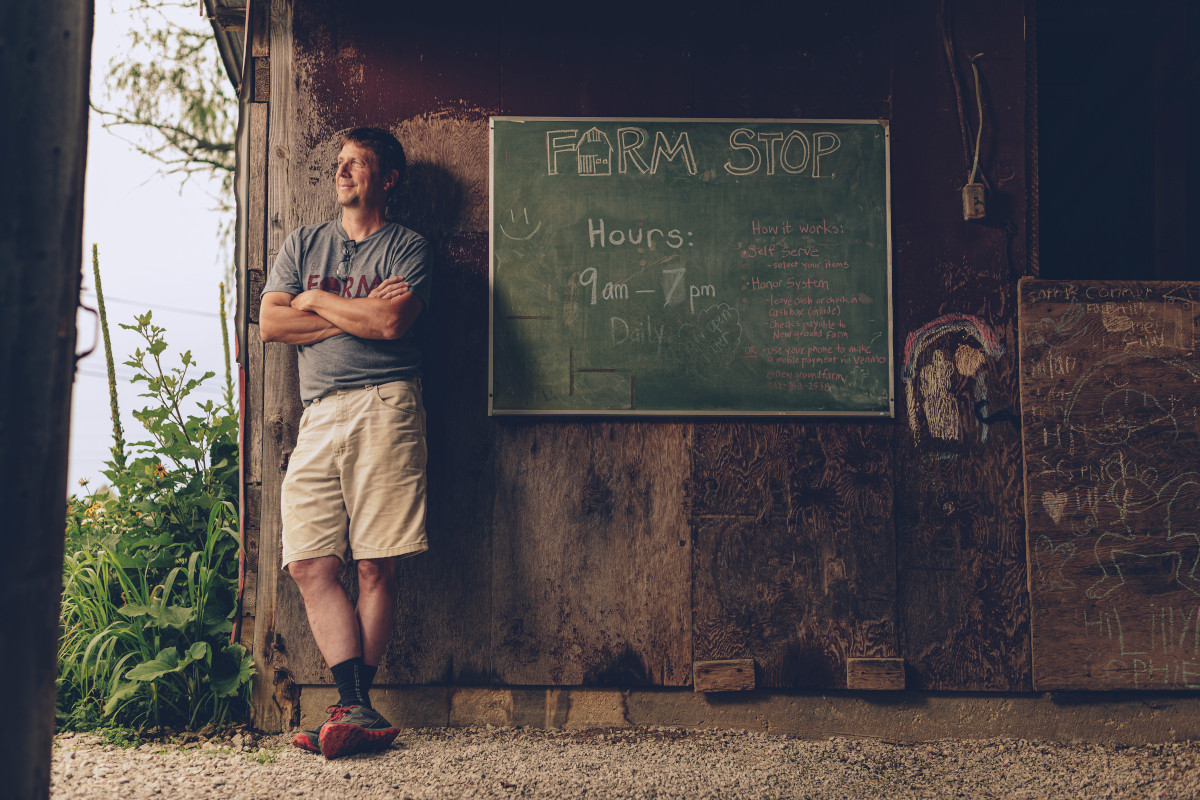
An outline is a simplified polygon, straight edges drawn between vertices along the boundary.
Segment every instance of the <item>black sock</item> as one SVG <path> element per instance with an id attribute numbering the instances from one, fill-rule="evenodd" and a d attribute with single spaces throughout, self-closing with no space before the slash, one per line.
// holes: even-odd
<path id="1" fill-rule="evenodd" d="M 362 692 L 362 696 L 366 704 L 369 708 L 371 705 L 369 697 L 369 693 L 373 685 L 373 682 L 379 666 L 372 666 L 364 663 L 360 670 Z"/>
<path id="2" fill-rule="evenodd" d="M 377 668 L 366 665 L 361 657 L 355 657 L 330 667 L 339 692 L 339 705 L 344 706 L 356 705 L 370 707 L 369 693 Z"/>

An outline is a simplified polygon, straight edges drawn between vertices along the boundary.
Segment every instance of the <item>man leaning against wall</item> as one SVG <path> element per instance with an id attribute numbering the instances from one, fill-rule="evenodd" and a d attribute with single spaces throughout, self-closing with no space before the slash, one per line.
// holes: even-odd
<path id="1" fill-rule="evenodd" d="M 388 211 L 403 181 L 407 162 L 402 146 L 389 132 L 374 128 L 356 128 L 342 135 L 334 180 L 339 219 L 296 229 L 284 241 L 261 297 L 260 328 L 264 341 L 296 345 L 303 414 L 282 487 L 282 563 L 301 591 L 313 636 L 337 684 L 339 700 L 320 729 L 301 731 L 292 743 L 330 758 L 387 748 L 399 731 L 371 706 L 370 689 L 392 630 L 398 558 L 426 551 L 425 415 L 421 393 L 421 358 L 409 330 L 430 299 L 430 248 L 422 236 L 389 219 Z M 352 563 L 357 574 L 358 600 L 353 603 L 338 579 L 342 566 Z"/>

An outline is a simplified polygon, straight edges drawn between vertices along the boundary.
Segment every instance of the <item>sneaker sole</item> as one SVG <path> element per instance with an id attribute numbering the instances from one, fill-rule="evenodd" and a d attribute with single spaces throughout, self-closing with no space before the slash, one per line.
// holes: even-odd
<path id="1" fill-rule="evenodd" d="M 378 731 L 373 731 L 356 725 L 328 723 L 322 728 L 320 736 L 320 752 L 329 760 L 359 752 L 374 752 L 383 750 L 390 746 L 400 732 L 398 728 L 391 728 Z"/>
<path id="2" fill-rule="evenodd" d="M 293 746 L 309 752 L 321 754 L 319 739 L 311 733 L 306 731 L 302 731 L 296 735 L 292 741 Z"/>
<path id="3" fill-rule="evenodd" d="M 292 747 L 298 747 L 311 753 L 320 753 L 320 741 L 316 730 L 301 730 L 292 741 Z"/>

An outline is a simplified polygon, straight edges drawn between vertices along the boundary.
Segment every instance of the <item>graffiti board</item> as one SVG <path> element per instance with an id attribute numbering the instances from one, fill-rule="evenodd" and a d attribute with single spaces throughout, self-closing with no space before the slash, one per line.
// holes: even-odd
<path id="1" fill-rule="evenodd" d="M 1032 609 L 1034 689 L 1200 689 L 1200 361 L 1196 350 L 1200 321 L 1200 284 L 1147 282 L 1057 282 L 1026 279 L 1020 285 L 1021 398 L 1025 461 L 1028 562 Z"/>

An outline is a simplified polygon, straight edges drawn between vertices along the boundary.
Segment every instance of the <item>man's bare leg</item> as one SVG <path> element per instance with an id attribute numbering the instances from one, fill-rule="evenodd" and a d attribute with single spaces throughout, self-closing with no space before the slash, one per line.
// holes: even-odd
<path id="1" fill-rule="evenodd" d="M 381 559 L 365 559 L 357 562 L 359 595 L 356 609 L 363 661 L 374 668 L 379 665 L 392 632 L 396 595 L 396 558 L 389 557 Z"/>
<path id="2" fill-rule="evenodd" d="M 399 732 L 370 706 L 369 688 L 390 635 L 395 598 L 395 558 L 359 561 L 359 602 L 356 610 L 338 579 L 342 562 L 334 556 L 294 562 L 288 568 L 302 594 L 313 635 L 337 682 L 340 697 L 328 720 L 316 730 L 301 731 L 293 741 L 296 746 L 334 758 L 362 750 L 386 749 Z"/>
<path id="3" fill-rule="evenodd" d="M 362 642 L 357 614 L 338 578 L 342 563 L 335 555 L 292 562 L 288 566 L 288 570 L 300 590 L 313 636 L 326 663 L 332 666 L 363 655 Z"/>

